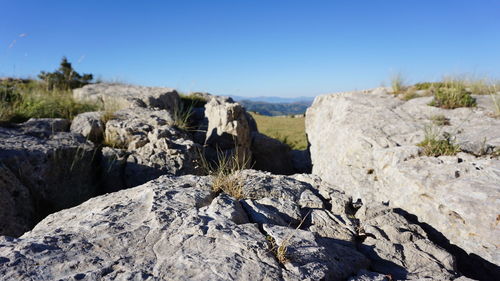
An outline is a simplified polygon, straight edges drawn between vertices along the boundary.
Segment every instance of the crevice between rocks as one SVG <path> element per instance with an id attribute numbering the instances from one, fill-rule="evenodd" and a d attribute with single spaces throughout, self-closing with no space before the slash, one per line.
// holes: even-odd
<path id="1" fill-rule="evenodd" d="M 429 240 L 446 250 L 456 258 L 458 272 L 466 277 L 478 280 L 482 280 L 486 281 L 491 280 L 500 280 L 500 267 L 474 254 L 469 254 L 464 250 L 456 245 L 452 244 L 444 235 L 429 224 L 419 221 L 417 216 L 409 213 L 401 208 L 395 208 L 394 211 L 404 217 L 410 222 L 420 226 L 427 234 Z"/>

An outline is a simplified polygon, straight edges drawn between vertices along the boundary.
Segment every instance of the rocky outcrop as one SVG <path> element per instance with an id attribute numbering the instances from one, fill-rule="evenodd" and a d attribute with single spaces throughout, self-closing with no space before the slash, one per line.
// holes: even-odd
<path id="1" fill-rule="evenodd" d="M 419 220 L 428 224 L 441 233 L 454 244 L 499 266 L 500 231 L 498 210 L 500 205 L 500 160 L 491 153 L 500 148 L 500 119 L 491 118 L 490 96 L 476 96 L 478 104 L 475 108 L 442 109 L 428 105 L 432 97 L 417 98 L 406 102 L 392 96 L 383 89 L 377 89 L 372 91 L 343 93 L 317 97 L 306 115 L 306 129 L 310 144 L 313 172 L 337 188 L 343 190 L 364 202 L 383 202 L 417 216 Z M 463 151 L 455 156 L 428 157 L 421 155 L 421 148 L 415 145 L 423 140 L 430 127 L 438 135 L 446 135 L 459 145 Z M 433 125 L 431 119 L 438 115 L 442 115 L 449 120 L 450 125 L 444 126 Z"/>
<path id="2" fill-rule="evenodd" d="M 18 236 L 32 228 L 40 219 L 55 211 L 74 206 L 98 194 L 97 177 L 98 161 L 97 152 L 94 146 L 78 135 L 67 132 L 70 122 L 63 119 L 31 119 L 24 123 L 10 128 L 0 128 L 0 235 Z"/>
<path id="3" fill-rule="evenodd" d="M 238 158 L 240 164 L 248 164 L 252 157 L 250 149 L 251 145 L 251 134 L 250 125 L 247 116 L 248 115 L 242 106 L 234 101 L 230 98 L 220 97 L 212 97 L 205 106 L 205 116 L 208 121 L 205 144 L 209 150 L 207 154 L 209 158 L 216 159 L 216 153 L 231 154 L 235 154 Z"/>
<path id="4" fill-rule="evenodd" d="M 190 174 L 200 174 L 199 159 L 201 146 L 193 142 L 187 133 L 173 127 L 173 117 L 165 110 L 154 110 L 146 108 L 134 108 L 119 111 L 114 114 L 114 118 L 106 123 L 105 143 L 116 150 L 106 150 L 106 166 L 111 166 L 110 170 L 123 180 L 126 187 L 132 187 L 141 184 L 165 174 L 175 175 Z M 124 159 L 124 161 L 114 161 L 119 159 Z"/>
<path id="5" fill-rule="evenodd" d="M 80 134 L 87 139 L 95 143 L 99 143 L 103 141 L 105 127 L 104 129 L 103 115 L 105 115 L 101 112 L 87 112 L 78 115 L 72 120 L 70 129 L 72 133 Z"/>
<path id="6" fill-rule="evenodd" d="M 211 178 L 194 176 L 164 176 L 140 186 L 90 199 L 79 206 L 50 215 L 29 232 L 18 238 L 0 237 L 0 275 L 5 280 L 22 280 L 36 276 L 37 280 L 240 280 L 343 280 L 350 278 L 363 278 L 395 275 L 404 270 L 408 272 L 405 276 L 412 279 L 431 277 L 441 280 L 452 280 L 456 278 L 452 257 L 428 240 L 418 227 L 409 223 L 402 217 L 394 216 L 391 210 L 362 211 L 358 220 L 346 211 L 353 206 L 348 197 L 316 177 L 300 175 L 294 177 L 276 176 L 246 169 L 239 174 L 245 199 L 239 201 L 223 193 L 211 192 Z M 362 244 L 337 238 L 312 230 L 313 226 L 320 227 L 322 222 L 309 219 L 313 210 L 323 211 L 335 221 L 338 228 L 357 236 L 357 229 L 363 229 L 374 236 Z M 397 267 L 377 266 L 378 274 L 371 271 L 391 254 L 399 254 L 401 248 L 405 255 Z M 365 246 L 382 255 L 369 259 L 360 251 L 365 251 Z M 397 223 L 394 230 L 385 226 L 388 221 Z M 264 218 L 270 209 L 275 219 L 257 219 Z M 378 237 L 382 230 L 376 231 L 380 227 L 389 234 Z M 377 218 L 387 216 L 386 222 Z M 414 268 L 420 262 L 423 268 Z"/>
<path id="7" fill-rule="evenodd" d="M 99 83 L 97 84 L 90 84 L 78 89 L 73 90 L 73 97 L 77 100 L 98 102 L 103 105 L 106 110 L 113 111 L 125 108 L 138 107 L 164 109 L 172 113 L 179 108 L 179 95 L 174 89 L 157 87 L 149 87 L 120 84 Z"/>

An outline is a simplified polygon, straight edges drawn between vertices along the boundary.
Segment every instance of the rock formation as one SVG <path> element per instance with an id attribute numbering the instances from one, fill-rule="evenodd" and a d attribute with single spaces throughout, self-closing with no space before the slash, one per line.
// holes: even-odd
<path id="1" fill-rule="evenodd" d="M 318 232 L 314 230 L 329 227 L 337 228 L 337 233 L 356 234 L 356 225 L 366 225 L 365 231 L 384 236 L 380 242 L 364 241 L 360 250 L 381 254 L 374 261 L 384 274 L 413 278 L 431 277 L 442 280 L 453 280 L 456 276 L 453 257 L 429 241 L 421 230 L 383 206 L 373 214 L 363 213 L 360 221 L 349 217 L 344 208 L 351 206 L 349 198 L 313 176 L 303 175 L 294 178 L 247 170 L 241 173 L 242 188 L 247 199 L 239 201 L 223 193 L 211 192 L 211 178 L 194 176 L 164 176 L 140 186 L 94 198 L 76 207 L 50 215 L 29 232 L 17 238 L 0 237 L 0 274 L 4 280 L 20 280 L 35 277 L 39 280 L 223 280 L 340 280 L 357 275 L 369 274 L 370 260 L 358 250 L 355 242 L 344 240 L 337 235 Z M 330 220 L 313 220 L 311 211 L 323 211 Z M 400 251 L 401 247 L 403 256 L 393 264 L 383 260 Z M 395 222 L 393 230 L 384 227 L 388 234 L 369 229 Z M 278 249 L 281 245 L 286 249 L 281 259 Z M 333 206 L 328 209 L 322 208 L 329 205 Z"/>
<path id="2" fill-rule="evenodd" d="M 319 97 L 307 112 L 306 125 L 311 151 L 291 151 L 286 145 L 260 134 L 254 120 L 241 105 L 223 97 L 200 94 L 207 102 L 204 108 L 198 107 L 180 119 L 186 108 L 176 91 L 171 89 L 112 84 L 95 84 L 74 90 L 75 99 L 98 101 L 107 110 L 80 114 L 72 121 L 60 119 L 33 119 L 21 124 L 0 129 L 0 236 L 0 255 L 0 275 L 2 280 L 400 280 L 468 280 L 460 273 L 460 259 L 449 249 L 438 244 L 424 222 L 430 225 L 459 247 L 498 265 L 498 221 L 500 162 L 496 153 L 500 144 L 500 120 L 488 117 L 487 97 L 478 97 L 478 108 L 445 110 L 428 106 L 430 97 L 403 102 L 381 89 Z M 202 155 L 217 162 L 217 153 L 238 158 L 240 163 L 273 173 L 251 170 L 241 170 L 230 174 L 232 187 L 240 192 L 237 199 L 213 187 L 216 177 L 204 175 L 200 165 Z M 451 125 L 439 128 L 439 134 L 445 133 L 463 149 L 457 156 L 426 157 L 416 145 L 424 138 L 432 116 L 443 113 Z M 309 171 L 312 158 L 313 174 L 275 175 Z"/>
<path id="3" fill-rule="evenodd" d="M 97 166 L 98 160 L 96 148 L 82 137 L 68 132 L 70 123 L 67 119 L 31 119 L 23 124 L 9 128 L 0 127 L 0 235 L 18 236 L 31 229 L 40 219 L 53 212 L 76 205 L 96 195 L 98 191 L 97 177 Z"/>
<path id="4" fill-rule="evenodd" d="M 476 108 L 460 108 L 449 110 L 428 106 L 433 97 L 417 98 L 406 102 L 392 96 L 383 89 L 377 89 L 373 91 L 342 93 L 317 97 L 306 113 L 306 129 L 309 140 L 314 173 L 337 188 L 365 202 L 383 202 L 417 216 L 419 221 L 427 223 L 456 245 L 468 252 L 479 256 L 498 266 L 500 262 L 500 232 L 498 208 L 500 204 L 500 159 L 492 154 L 500 148 L 500 119 L 491 118 L 490 96 L 476 96 L 478 104 Z M 446 135 L 463 150 L 455 156 L 428 157 L 421 154 L 422 149 L 415 145 L 424 139 L 431 129 L 437 136 Z M 433 125 L 431 119 L 438 115 L 442 115 L 449 120 L 450 125 L 443 126 Z"/>

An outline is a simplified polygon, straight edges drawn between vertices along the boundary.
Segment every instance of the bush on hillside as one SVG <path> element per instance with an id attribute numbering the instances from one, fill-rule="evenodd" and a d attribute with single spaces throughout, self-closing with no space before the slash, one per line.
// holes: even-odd
<path id="1" fill-rule="evenodd" d="M 71 64 L 64 56 L 61 61 L 60 66 L 56 71 L 52 72 L 47 72 L 43 71 L 37 76 L 47 84 L 47 90 L 51 90 L 55 89 L 60 90 L 68 90 L 78 88 L 90 83 L 93 78 L 92 74 L 80 74 L 74 70 Z"/>

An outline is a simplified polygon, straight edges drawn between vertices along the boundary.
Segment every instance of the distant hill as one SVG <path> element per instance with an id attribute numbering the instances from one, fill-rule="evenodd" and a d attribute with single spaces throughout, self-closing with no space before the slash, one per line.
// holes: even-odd
<path id="1" fill-rule="evenodd" d="M 243 105 L 246 109 L 248 111 L 256 112 L 262 115 L 271 116 L 287 115 L 291 115 L 304 114 L 306 110 L 312 103 L 312 101 L 303 101 L 287 103 L 275 103 L 258 101 L 244 100 L 239 100 L 238 102 Z"/>
<path id="2" fill-rule="evenodd" d="M 315 97 L 304 97 L 306 96 L 298 97 L 290 97 L 292 98 L 282 97 L 264 96 L 254 97 L 232 96 L 230 97 L 234 100 L 239 102 L 244 100 L 249 101 L 256 102 L 277 103 L 290 103 L 303 102 L 307 102 L 311 105 L 314 98 Z"/>

